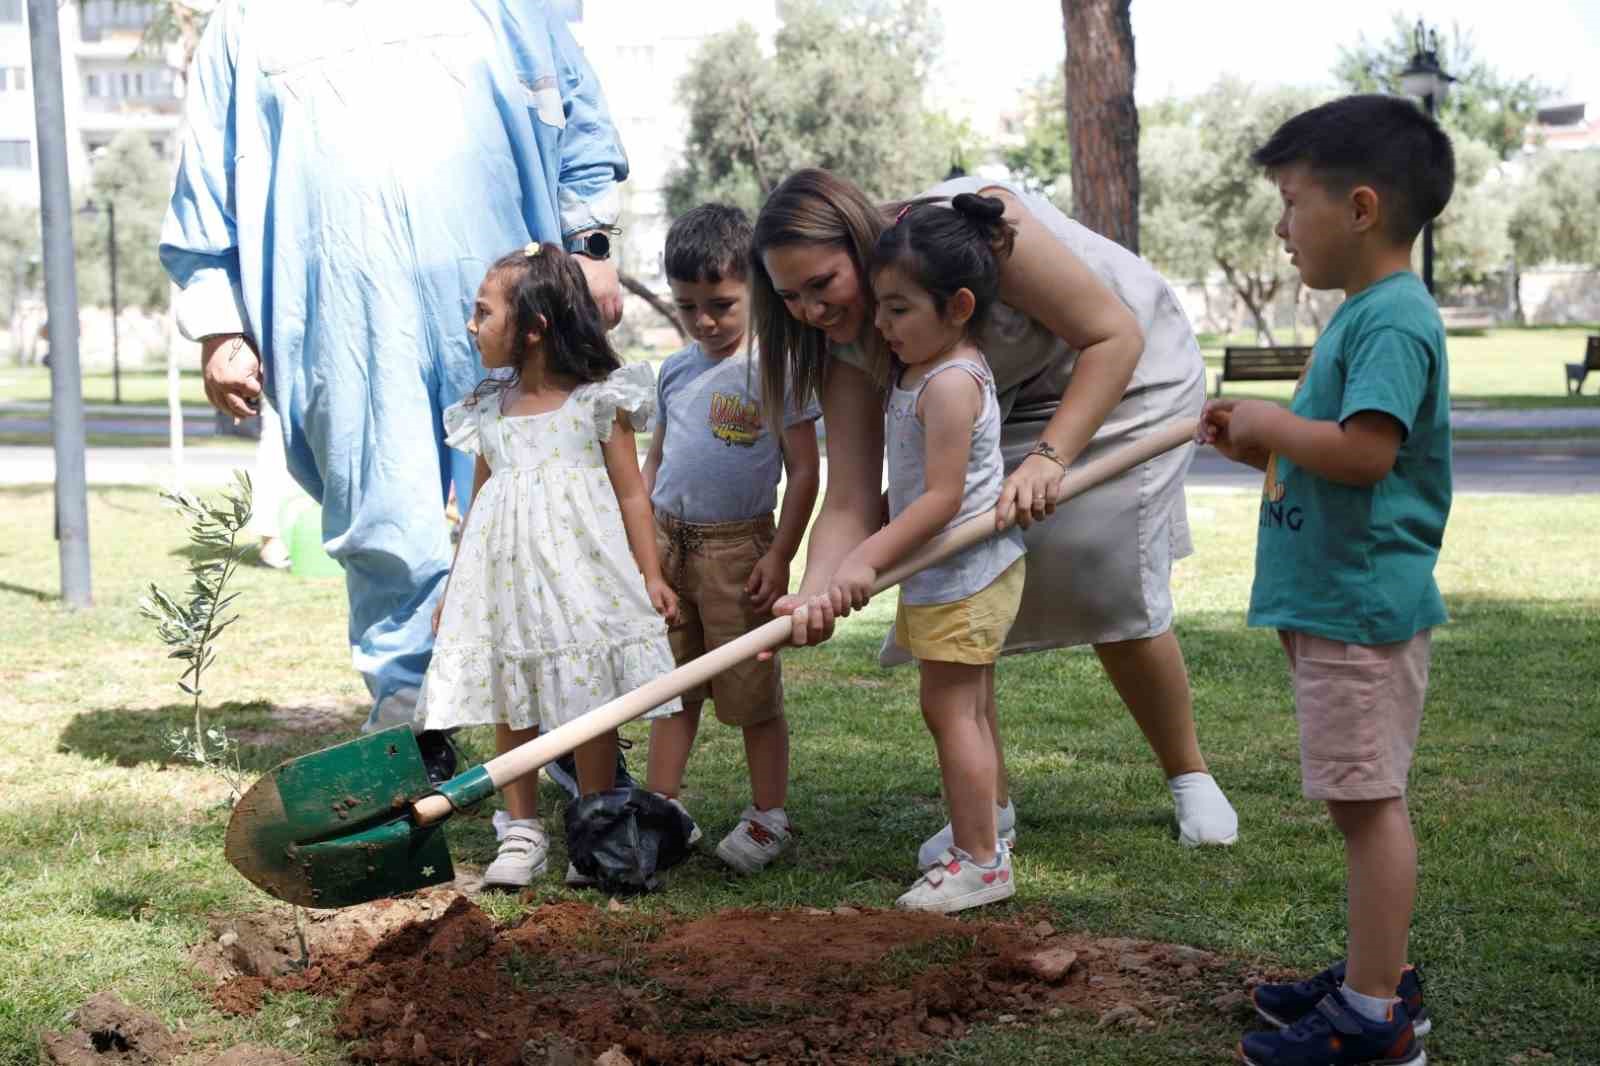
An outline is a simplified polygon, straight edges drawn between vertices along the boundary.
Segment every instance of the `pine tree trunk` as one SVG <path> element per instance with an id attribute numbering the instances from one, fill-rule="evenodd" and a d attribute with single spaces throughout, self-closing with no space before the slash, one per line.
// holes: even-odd
<path id="1" fill-rule="evenodd" d="M 1139 212 L 1138 115 L 1134 97 L 1135 54 L 1130 15 L 1131 0 L 1062 0 L 1066 45 L 1066 106 L 1071 157 L 1071 175 L 1074 213 L 1078 222 L 1137 253 Z"/>

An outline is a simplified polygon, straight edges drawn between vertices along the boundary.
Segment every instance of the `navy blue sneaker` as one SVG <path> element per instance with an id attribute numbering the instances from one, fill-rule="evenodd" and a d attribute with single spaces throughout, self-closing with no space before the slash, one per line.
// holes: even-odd
<path id="1" fill-rule="evenodd" d="M 1324 997 L 1343 985 L 1347 963 L 1342 960 L 1309 979 L 1291 984 L 1266 984 L 1258 986 L 1252 991 L 1252 1001 L 1257 1014 L 1264 1020 L 1280 1029 L 1292 1025 L 1311 1012 Z M 1431 1031 L 1431 1020 L 1424 1004 L 1420 972 L 1413 966 L 1406 966 L 1403 971 L 1396 994 L 1403 1003 L 1412 1022 L 1415 1036 L 1421 1039 Z"/>
<path id="2" fill-rule="evenodd" d="M 1393 1003 L 1387 1020 L 1373 1023 L 1350 1008 L 1337 990 L 1324 995 L 1313 1010 L 1287 1029 L 1246 1035 L 1238 1047 L 1245 1066 L 1426 1066 L 1426 1054 L 1403 1003 Z"/>

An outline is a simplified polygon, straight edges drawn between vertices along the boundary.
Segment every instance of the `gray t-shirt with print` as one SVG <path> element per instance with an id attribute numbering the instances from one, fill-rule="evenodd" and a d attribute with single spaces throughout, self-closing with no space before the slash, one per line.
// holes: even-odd
<path id="1" fill-rule="evenodd" d="M 744 521 L 774 512 L 777 500 L 776 490 L 783 470 L 780 443 L 762 418 L 759 357 L 742 351 L 719 360 L 708 356 L 697 342 L 667 358 L 658 375 L 657 433 L 665 429 L 661 461 L 651 498 L 653 508 L 686 522 L 704 524 Z M 787 408 L 784 425 L 786 429 L 821 416 L 816 404 L 801 409 Z"/>

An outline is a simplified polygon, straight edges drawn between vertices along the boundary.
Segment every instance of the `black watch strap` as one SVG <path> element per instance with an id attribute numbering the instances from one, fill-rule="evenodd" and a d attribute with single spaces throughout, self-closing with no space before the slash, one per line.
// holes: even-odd
<path id="1" fill-rule="evenodd" d="M 595 230 L 569 239 L 567 250 L 573 254 L 580 254 L 596 260 L 606 260 L 611 256 L 611 237 L 603 230 Z"/>

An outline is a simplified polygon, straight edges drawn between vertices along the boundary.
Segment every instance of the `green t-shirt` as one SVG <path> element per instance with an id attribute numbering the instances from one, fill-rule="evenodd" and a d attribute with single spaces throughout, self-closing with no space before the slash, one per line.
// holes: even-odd
<path id="1" fill-rule="evenodd" d="M 1374 486 L 1356 487 L 1334 483 L 1275 455 L 1276 483 L 1269 477 L 1260 508 L 1256 566 L 1248 622 L 1367 646 L 1402 641 L 1447 619 L 1433 572 L 1452 498 L 1451 438 L 1445 334 L 1437 307 L 1419 279 L 1407 270 L 1384 278 L 1341 304 L 1321 336 L 1289 409 L 1301 417 L 1342 423 L 1361 411 L 1379 411 L 1394 417 L 1405 432 L 1392 472 Z"/>

